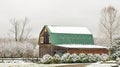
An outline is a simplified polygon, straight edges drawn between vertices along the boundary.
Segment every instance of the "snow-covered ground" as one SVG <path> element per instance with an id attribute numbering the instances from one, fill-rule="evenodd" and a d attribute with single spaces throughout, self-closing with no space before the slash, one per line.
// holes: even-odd
<path id="1" fill-rule="evenodd" d="M 81 63 L 65 64 L 43 64 L 29 63 L 0 63 L 0 67 L 69 67 L 67 66 L 72 67 L 80 67 L 78 66 L 82 67 L 80 66 L 87 67 L 109 67 L 117 65 L 115 64 L 105 64 L 93 63 L 84 65 L 84 62 L 83 64 Z M 119 65 L 119 67 L 120 67 L 120 66 Z"/>
<path id="2" fill-rule="evenodd" d="M 26 63 L 24 61 L 20 60 L 4 60 L 3 63 Z"/>
<path id="3" fill-rule="evenodd" d="M 109 64 L 103 63 L 101 65 L 101 62 L 93 63 L 71 63 L 57 64 L 39 64 L 30 62 L 26 61 L 28 62 L 21 60 L 4 60 L 1 64 L 0 62 L 0 67 L 110 67 L 118 65 L 112 62 L 114 62 L 115 61 L 111 61 Z M 120 67 L 120 65 L 118 66 Z"/>
<path id="4" fill-rule="evenodd" d="M 115 64 L 98 64 L 94 63 L 87 66 L 88 67 L 108 67 L 117 66 L 119 65 Z M 119 66 L 120 67 L 120 64 Z"/>
<path id="5" fill-rule="evenodd" d="M 0 67 L 36 67 L 35 64 L 31 63 L 0 63 Z"/>

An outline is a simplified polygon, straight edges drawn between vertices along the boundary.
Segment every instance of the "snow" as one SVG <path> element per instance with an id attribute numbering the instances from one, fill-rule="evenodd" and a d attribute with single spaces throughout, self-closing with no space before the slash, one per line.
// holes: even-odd
<path id="1" fill-rule="evenodd" d="M 55 45 L 58 46 L 68 48 L 106 48 L 107 50 L 107 47 L 95 45 L 88 45 L 76 44 L 69 44 L 71 45 L 65 44 L 59 44 Z"/>
<path id="2" fill-rule="evenodd" d="M 22 60 L 4 60 L 3 63 L 26 63 Z"/>
<path id="3" fill-rule="evenodd" d="M 94 63 L 87 66 L 88 67 L 120 67 L 120 66 L 119 66 L 115 64 L 100 64 Z"/>
<path id="4" fill-rule="evenodd" d="M 39 51 L 39 46 L 37 45 L 38 46 L 33 46 L 35 45 L 27 42 L 25 42 L 19 43 L 21 42 L 16 42 L 12 41 L 14 42 L 6 42 L 0 43 L 0 57 L 12 57 L 10 56 L 15 57 L 27 57 L 28 55 L 32 57 L 35 56 L 33 57 L 38 57 L 39 53 L 38 55 Z"/>
<path id="5" fill-rule="evenodd" d="M 74 27 L 70 26 L 72 27 L 68 26 L 47 26 L 50 30 L 52 33 L 64 33 L 77 34 L 91 34 L 91 32 L 85 27 Z"/>
<path id="6" fill-rule="evenodd" d="M 106 64 L 92 63 L 85 63 L 87 64 L 84 63 L 80 64 L 82 63 L 78 63 L 64 64 L 43 64 L 29 63 L 13 63 L 15 64 L 11 63 L 0 63 L 0 67 L 109 67 L 116 66 L 117 67 L 117 65 L 115 64 Z M 120 67 L 120 65 L 118 66 L 119 67 Z"/>

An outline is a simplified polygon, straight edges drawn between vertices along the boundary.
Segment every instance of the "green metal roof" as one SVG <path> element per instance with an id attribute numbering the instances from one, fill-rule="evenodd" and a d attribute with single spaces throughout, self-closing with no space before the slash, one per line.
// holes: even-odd
<path id="1" fill-rule="evenodd" d="M 60 44 L 72 44 L 70 45 L 75 44 L 94 44 L 94 42 L 92 34 L 88 33 L 89 34 L 85 33 L 85 34 L 78 33 L 74 34 L 76 33 L 64 33 L 60 32 L 62 33 L 52 32 L 52 30 L 48 27 L 50 26 L 46 26 L 47 31 L 48 29 L 50 43 L 55 45 Z M 53 26 L 53 28 L 54 28 L 54 27 Z M 58 29 L 57 28 L 57 30 L 58 30 Z M 78 31 L 79 31 L 79 30 L 78 29 Z"/>

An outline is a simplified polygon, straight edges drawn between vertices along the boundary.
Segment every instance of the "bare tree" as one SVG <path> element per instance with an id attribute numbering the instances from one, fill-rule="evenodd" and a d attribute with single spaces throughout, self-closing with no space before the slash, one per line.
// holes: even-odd
<path id="1" fill-rule="evenodd" d="M 30 35 L 31 29 L 31 28 L 26 26 L 28 26 L 28 18 L 27 20 L 26 16 L 24 20 L 21 20 L 11 19 L 11 23 L 13 27 L 10 31 L 9 36 L 11 36 L 13 34 L 15 41 L 24 41 L 28 39 Z"/>
<path id="2" fill-rule="evenodd" d="M 111 6 L 108 7 L 104 8 L 102 11 L 101 20 L 101 24 L 100 28 L 102 29 L 102 33 L 103 31 L 105 35 L 108 39 L 108 43 L 109 41 L 108 45 L 109 43 L 111 47 L 113 44 L 113 42 L 114 38 L 118 36 L 120 27 L 120 16 L 115 8 Z"/>

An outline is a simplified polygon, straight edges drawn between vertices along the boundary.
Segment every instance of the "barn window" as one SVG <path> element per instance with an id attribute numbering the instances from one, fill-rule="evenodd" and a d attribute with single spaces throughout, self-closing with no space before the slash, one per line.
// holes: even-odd
<path id="1" fill-rule="evenodd" d="M 43 43 L 44 41 L 44 37 L 40 37 L 40 43 Z"/>

